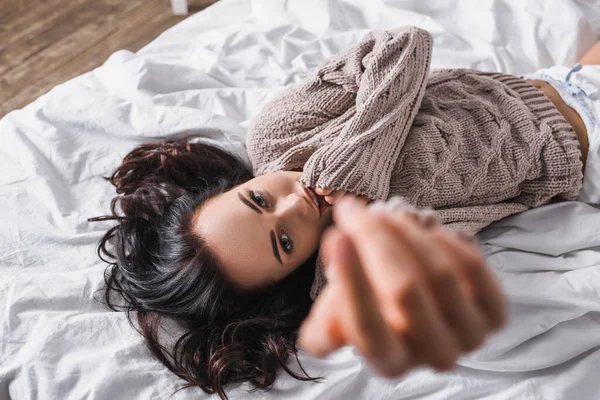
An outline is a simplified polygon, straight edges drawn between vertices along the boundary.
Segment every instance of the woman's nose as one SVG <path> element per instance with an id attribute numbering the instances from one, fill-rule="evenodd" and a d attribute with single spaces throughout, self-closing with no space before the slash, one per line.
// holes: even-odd
<path id="1" fill-rule="evenodd" d="M 296 194 L 290 194 L 281 201 L 279 203 L 276 208 L 276 214 L 282 217 L 304 217 L 306 212 L 305 201 L 304 199 Z"/>

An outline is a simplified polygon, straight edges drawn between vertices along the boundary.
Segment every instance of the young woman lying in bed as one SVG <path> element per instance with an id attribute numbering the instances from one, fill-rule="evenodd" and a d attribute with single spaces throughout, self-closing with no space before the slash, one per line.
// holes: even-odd
<path id="1" fill-rule="evenodd" d="M 220 149 L 186 139 L 142 145 L 129 153 L 110 179 L 119 194 L 112 202 L 112 216 L 101 217 L 119 222 L 102 239 L 98 253 L 108 262 L 106 300 L 114 306 L 113 292 L 122 295 L 130 311 L 136 311 L 138 326 L 155 356 L 190 385 L 225 396 L 226 383 L 248 381 L 261 389 L 271 386 L 280 367 L 299 380 L 313 379 L 288 369 L 289 355 L 296 356 L 296 341 L 314 355 L 325 355 L 344 345 L 355 345 L 380 374 L 396 377 L 421 364 L 443 370 L 451 367 L 458 356 L 479 346 L 488 335 L 506 322 L 504 300 L 498 285 L 475 246 L 466 238 L 494 221 L 553 201 L 597 198 L 593 183 L 587 188 L 582 174 L 588 151 L 595 158 L 597 126 L 592 124 L 598 105 L 593 99 L 591 82 L 600 75 L 599 67 L 586 67 L 581 71 L 555 68 L 538 73 L 533 80 L 509 75 L 462 69 L 429 71 L 432 39 L 426 31 L 413 27 L 396 32 L 374 31 L 360 43 L 326 60 L 312 77 L 266 106 L 254 120 L 248 132 L 247 147 L 254 171 Z M 175 319 L 186 331 L 172 349 L 159 342 L 159 325 L 163 318 Z M 600 45 L 581 61 L 600 63 Z M 592 159 L 585 173 L 597 168 Z M 323 264 L 329 281 L 325 287 Z"/>

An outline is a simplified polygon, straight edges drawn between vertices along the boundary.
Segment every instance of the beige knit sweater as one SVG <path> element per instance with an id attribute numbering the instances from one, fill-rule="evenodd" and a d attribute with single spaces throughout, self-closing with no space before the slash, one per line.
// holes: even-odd
<path id="1" fill-rule="evenodd" d="M 411 206 L 433 208 L 442 224 L 474 234 L 492 222 L 513 214 L 557 200 L 573 200 L 578 196 L 582 182 L 582 165 L 578 141 L 572 128 L 543 93 L 522 79 L 515 76 L 464 69 L 448 69 L 429 72 L 432 43 L 429 33 L 416 27 L 395 31 L 373 31 L 362 42 L 339 53 L 324 61 L 314 75 L 296 87 L 290 89 L 266 106 L 252 122 L 247 137 L 247 149 L 256 175 L 282 170 L 303 169 L 302 184 L 361 194 L 373 200 L 385 200 L 392 196 L 399 196 Z M 312 295 L 320 290 L 322 275 L 319 270 Z"/>

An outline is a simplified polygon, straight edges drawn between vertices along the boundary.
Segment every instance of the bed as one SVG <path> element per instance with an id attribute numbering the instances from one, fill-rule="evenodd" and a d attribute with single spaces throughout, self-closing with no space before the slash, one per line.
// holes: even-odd
<path id="1" fill-rule="evenodd" d="M 373 1 L 351 0 L 224 0 L 181 22 L 137 53 L 117 51 L 100 67 L 56 87 L 25 108 L 8 114 L 0 122 L 0 399 L 194 399 L 211 397 L 198 390 L 182 390 L 170 397 L 183 383 L 151 356 L 122 313 L 111 312 L 93 299 L 96 291 L 102 288 L 104 265 L 94 253 L 97 242 L 110 223 L 88 223 L 87 218 L 106 213 L 114 190 L 101 176 L 107 176 L 133 146 L 153 139 L 195 134 L 202 141 L 218 144 L 244 157 L 244 138 L 249 119 L 276 93 L 306 76 L 323 58 L 360 39 L 369 29 L 386 29 L 411 24 L 427 29 L 434 35 L 433 67 L 469 67 L 520 74 L 555 64 L 570 65 L 600 37 L 600 4 L 594 1 L 540 0 L 383 0 Z M 246 384 L 230 387 L 231 399 L 579 399 L 600 399 L 600 213 L 590 205 L 574 202 L 547 206 L 496 223 L 478 235 L 485 254 L 508 295 L 511 322 L 479 350 L 460 359 L 455 370 L 442 374 L 423 367 L 395 380 L 379 379 L 352 348 L 344 348 L 322 361 L 300 354 L 308 373 L 325 377 L 323 383 L 303 383 L 282 374 L 271 391 L 248 393 Z"/>

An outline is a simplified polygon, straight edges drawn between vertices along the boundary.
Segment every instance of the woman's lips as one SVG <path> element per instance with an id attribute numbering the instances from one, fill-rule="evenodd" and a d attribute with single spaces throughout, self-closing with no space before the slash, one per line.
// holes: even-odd
<path id="1" fill-rule="evenodd" d="M 306 187 L 302 186 L 303 192 L 304 190 L 305 198 L 318 213 L 319 217 L 323 215 L 323 214 L 331 205 L 325 200 L 324 196 L 319 195 L 315 192 L 313 187 Z"/>
<path id="2" fill-rule="evenodd" d="M 320 216 L 321 215 L 320 202 L 320 201 L 317 194 L 310 188 L 308 188 L 303 186 L 302 188 L 305 194 L 305 196 L 307 200 L 315 209 L 319 215 Z"/>
<path id="3" fill-rule="evenodd" d="M 325 200 L 324 196 L 319 195 L 315 193 L 316 196 L 319 202 L 319 211 L 321 216 L 325 210 L 329 207 L 330 207 L 330 204 Z"/>

